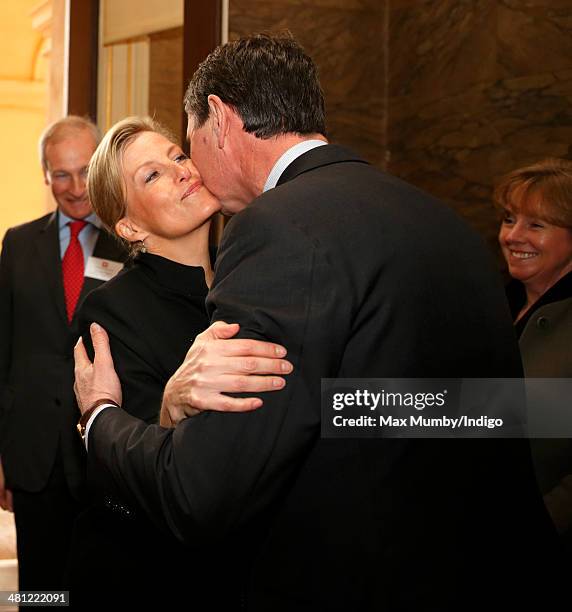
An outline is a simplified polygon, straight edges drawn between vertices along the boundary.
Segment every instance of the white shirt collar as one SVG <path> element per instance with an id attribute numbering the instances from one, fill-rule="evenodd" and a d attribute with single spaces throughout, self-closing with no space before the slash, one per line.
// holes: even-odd
<path id="1" fill-rule="evenodd" d="M 263 193 L 277 186 L 280 177 L 284 171 L 294 160 L 312 149 L 329 143 L 316 139 L 303 141 L 289 148 L 277 161 L 270 172 L 263 189 Z"/>

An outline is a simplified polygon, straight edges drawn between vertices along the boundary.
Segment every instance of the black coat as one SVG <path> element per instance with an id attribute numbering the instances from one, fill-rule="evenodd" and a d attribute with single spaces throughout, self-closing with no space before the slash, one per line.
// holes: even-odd
<path id="1" fill-rule="evenodd" d="M 526 377 L 547 378 L 570 378 L 572 374 L 572 271 L 548 289 L 515 325 L 519 341 L 525 373 Z M 563 537 L 562 543 L 565 547 L 568 567 L 572 567 L 572 439 L 561 438 L 538 438 L 531 441 L 534 462 L 539 486 L 544 496 L 545 503 L 555 524 Z M 524 285 L 514 278 L 507 287 L 507 294 L 511 311 L 515 319 L 526 302 L 526 291 Z"/>
<path id="2" fill-rule="evenodd" d="M 244 414 L 206 413 L 184 421 L 173 432 L 146 425 L 121 410 L 105 409 L 96 419 L 89 435 L 89 463 L 103 478 L 114 482 L 130 501 L 185 542 L 224 547 L 224 578 L 237 575 L 240 604 L 250 610 L 373 610 L 469 608 L 491 599 L 521 601 L 519 585 L 541 580 L 539 550 L 552 545 L 553 533 L 534 482 L 527 442 L 519 440 L 333 440 L 320 438 L 320 382 L 323 377 L 506 377 L 521 375 L 520 358 L 500 280 L 480 239 L 447 208 L 411 186 L 376 170 L 343 148 L 325 145 L 302 155 L 286 169 L 276 188 L 262 195 L 228 224 L 219 250 L 214 282 L 207 302 L 213 319 L 240 323 L 242 337 L 270 339 L 286 346 L 295 369 L 283 391 L 266 395 L 262 409 Z"/>

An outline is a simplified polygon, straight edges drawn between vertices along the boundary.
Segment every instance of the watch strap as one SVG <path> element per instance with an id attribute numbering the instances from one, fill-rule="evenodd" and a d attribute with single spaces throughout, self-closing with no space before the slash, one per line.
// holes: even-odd
<path id="1" fill-rule="evenodd" d="M 119 408 L 119 406 L 116 401 L 107 398 L 103 398 L 98 400 L 87 410 L 82 414 L 78 423 L 77 424 L 77 430 L 83 441 L 85 435 L 87 424 L 95 410 L 101 406 L 106 405 Z"/>

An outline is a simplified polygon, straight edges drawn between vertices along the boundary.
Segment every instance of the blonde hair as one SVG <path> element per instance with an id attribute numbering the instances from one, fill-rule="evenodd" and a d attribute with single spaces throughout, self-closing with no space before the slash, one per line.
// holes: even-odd
<path id="1" fill-rule="evenodd" d="M 79 131 L 88 130 L 93 137 L 96 146 L 101 141 L 101 135 L 96 125 L 90 119 L 83 117 L 74 115 L 70 115 L 52 123 L 46 127 L 40 137 L 38 146 L 41 164 L 44 172 L 48 172 L 46 153 L 47 145 L 60 142 L 71 135 L 75 134 Z"/>
<path id="2" fill-rule="evenodd" d="M 107 229 L 113 234 L 117 235 L 115 228 L 118 221 L 125 217 L 127 213 L 126 186 L 124 178 L 122 161 L 125 150 L 134 140 L 138 135 L 144 132 L 156 132 L 173 142 L 177 141 L 166 128 L 150 117 L 138 117 L 134 116 L 123 119 L 111 127 L 105 135 L 93 155 L 89 165 L 87 184 L 87 188 L 89 199 L 95 212 Z M 133 244 L 118 236 L 131 251 L 137 251 L 137 245 Z"/>
<path id="3" fill-rule="evenodd" d="M 502 178 L 496 187 L 493 194 L 493 200 L 496 207 L 501 210 L 510 210 L 539 218 L 554 225 L 567 228 L 572 228 L 572 161 L 558 158 L 549 158 L 532 165 L 515 170 Z"/>

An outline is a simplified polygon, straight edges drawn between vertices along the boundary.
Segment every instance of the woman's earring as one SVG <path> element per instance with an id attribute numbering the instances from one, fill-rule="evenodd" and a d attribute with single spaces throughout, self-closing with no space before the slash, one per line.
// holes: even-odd
<path id="1" fill-rule="evenodd" d="M 147 253 L 147 248 L 144 242 L 144 240 L 141 240 L 141 245 L 140 252 L 143 253 Z"/>

